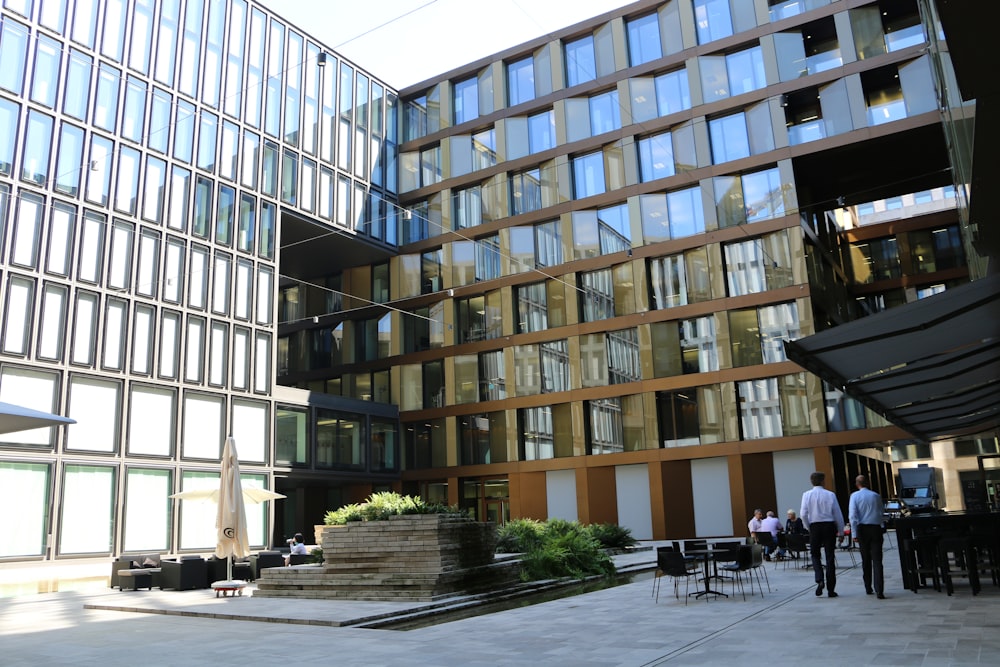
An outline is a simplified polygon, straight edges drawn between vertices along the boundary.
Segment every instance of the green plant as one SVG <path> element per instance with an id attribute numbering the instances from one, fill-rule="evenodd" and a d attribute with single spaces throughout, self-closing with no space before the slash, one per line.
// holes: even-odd
<path id="1" fill-rule="evenodd" d="M 403 496 L 394 492 L 378 492 L 373 494 L 362 504 L 348 504 L 336 510 L 328 511 L 324 517 L 324 525 L 343 525 L 351 521 L 372 521 L 385 520 L 392 516 L 399 515 L 459 513 L 459 509 L 436 503 L 426 503 L 418 496 Z"/>
<path id="2" fill-rule="evenodd" d="M 541 536 L 544 526 L 542 522 L 532 519 L 514 519 L 501 526 L 497 530 L 497 543 L 496 552 L 501 553 L 524 553 L 541 545 Z"/>
<path id="3" fill-rule="evenodd" d="M 324 562 L 323 549 L 320 547 L 315 547 L 310 552 L 310 563 L 317 563 L 321 564 Z"/>
<path id="4" fill-rule="evenodd" d="M 546 525 L 546 529 L 542 533 L 542 541 L 539 546 L 526 552 L 522 558 L 522 579 L 526 581 L 530 580 L 572 577 L 581 579 L 593 575 L 612 576 L 616 571 L 613 561 L 603 550 L 599 542 L 591 536 L 587 530 L 575 522 L 562 521 L 553 526 Z"/>
<path id="5" fill-rule="evenodd" d="M 621 549 L 633 546 L 637 544 L 637 540 L 632 536 L 630 529 L 616 524 L 605 524 L 592 524 L 587 527 L 590 533 L 604 548 Z"/>

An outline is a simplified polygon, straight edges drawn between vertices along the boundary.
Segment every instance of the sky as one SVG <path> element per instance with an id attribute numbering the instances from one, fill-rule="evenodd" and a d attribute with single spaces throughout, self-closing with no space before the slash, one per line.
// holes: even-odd
<path id="1" fill-rule="evenodd" d="M 394 88 L 401 89 L 494 53 L 628 4 L 629 0 L 260 0 L 261 4 Z"/>

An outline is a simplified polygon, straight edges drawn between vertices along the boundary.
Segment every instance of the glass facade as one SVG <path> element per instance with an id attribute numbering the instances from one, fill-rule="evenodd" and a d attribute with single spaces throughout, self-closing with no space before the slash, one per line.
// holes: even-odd
<path id="1" fill-rule="evenodd" d="M 906 11 L 882 19 L 876 2 L 832 10 L 826 2 L 768 3 L 770 14 L 731 0 L 667 0 L 639 15 L 590 21 L 401 94 L 270 12 L 247 0 L 132 0 L 127 3 L 74 3 L 60 19 L 47 2 L 0 8 L 0 309 L 0 399 L 72 415 L 74 427 L 8 436 L 0 446 L 0 474 L 33 502 L 23 521 L 28 554 L 0 534 L 0 557 L 40 557 L 51 534 L 57 555 L 210 548 L 206 515 L 164 500 L 168 492 L 214 484 L 222 438 L 236 435 L 248 482 L 294 491 L 298 473 L 373 488 L 431 489 L 451 504 L 469 489 L 523 488 L 499 478 L 520 474 L 510 463 L 532 461 L 553 478 L 578 466 L 558 460 L 598 454 L 608 470 L 636 462 L 625 453 L 683 447 L 692 460 L 708 456 L 698 445 L 806 436 L 826 430 L 858 430 L 880 426 L 807 375 L 790 371 L 782 344 L 826 326 L 822 256 L 802 227 L 845 206 L 816 199 L 800 164 L 839 135 L 869 127 L 891 137 L 901 121 L 937 109 L 929 60 L 911 48 L 924 37 Z M 843 264 L 857 309 L 927 297 L 962 281 L 965 263 L 958 228 L 943 216 L 890 233 L 841 224 Z M 254 517 L 255 545 L 264 546 L 290 528 L 281 510 Z M 776 33 L 766 23 L 814 11 L 825 15 Z M 49 507 L 71 501 L 85 506 L 70 528 Z M 140 526 L 138 506 L 162 504 L 164 516 Z M 333 252 L 328 236 L 366 252 Z M 478 481 L 487 465 L 509 466 Z M 885 220 L 904 210 L 886 201 Z M 858 206 L 857 219 L 879 217 Z"/>
<path id="2" fill-rule="evenodd" d="M 0 446 L 0 475 L 26 502 L 24 518 L 0 531 L 0 558 L 90 556 L 140 551 L 210 550 L 216 541 L 211 511 L 174 503 L 167 496 L 190 485 L 211 483 L 218 460 L 224 435 L 236 436 L 246 483 L 275 487 L 274 467 L 297 464 L 397 472 L 399 459 L 394 429 L 368 427 L 364 413 L 344 417 L 359 424 L 364 453 L 352 450 L 344 430 L 297 430 L 272 438 L 272 424 L 284 423 L 273 397 L 278 349 L 274 294 L 279 259 L 275 244 L 282 206 L 327 225 L 336 223 L 332 184 L 340 177 L 355 189 L 392 203 L 396 178 L 386 178 L 396 131 L 396 93 L 271 14 L 246 0 L 115 1 L 5 5 L 0 11 L 0 192 L 2 307 L 0 338 L 0 395 L 6 400 L 77 419 L 72 428 L 38 430 L 5 436 Z M 263 507 L 254 506 L 250 521 L 252 545 L 268 546 L 279 530 Z M 374 226 L 365 207 L 347 222 L 351 233 L 386 243 L 385 225 Z M 379 456 L 367 452 L 377 431 Z M 338 163 L 346 145 L 352 159 Z M 316 455 L 299 447 L 320 447 Z"/>

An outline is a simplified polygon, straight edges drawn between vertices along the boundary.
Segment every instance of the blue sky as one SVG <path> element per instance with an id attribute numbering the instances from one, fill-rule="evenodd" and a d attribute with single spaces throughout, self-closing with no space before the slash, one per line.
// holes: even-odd
<path id="1" fill-rule="evenodd" d="M 337 51 L 394 88 L 400 89 L 427 79 L 469 62 L 629 3 L 621 0 L 260 0 L 263 4 L 321 42 L 334 47 L 343 44 Z M 406 14 L 399 19 L 379 28 L 393 18 Z"/>

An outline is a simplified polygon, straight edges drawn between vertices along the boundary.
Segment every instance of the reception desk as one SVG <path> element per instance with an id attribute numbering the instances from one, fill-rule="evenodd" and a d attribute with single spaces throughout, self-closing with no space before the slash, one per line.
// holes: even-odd
<path id="1" fill-rule="evenodd" d="M 896 537 L 901 568 L 902 582 L 905 589 L 914 590 L 921 587 L 914 560 L 919 555 L 913 545 L 923 541 L 932 541 L 939 537 L 976 535 L 991 540 L 995 543 L 1000 539 L 1000 512 L 936 512 L 899 517 L 895 522 Z"/>

